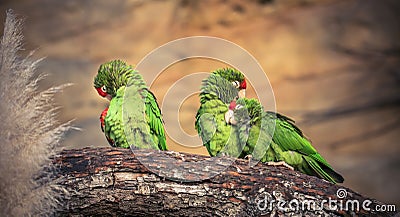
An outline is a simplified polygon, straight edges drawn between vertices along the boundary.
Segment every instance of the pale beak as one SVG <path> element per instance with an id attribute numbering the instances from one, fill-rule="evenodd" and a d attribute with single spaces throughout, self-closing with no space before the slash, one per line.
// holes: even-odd
<path id="1" fill-rule="evenodd" d="M 229 124 L 236 125 L 237 123 L 235 119 L 234 118 L 234 111 L 232 110 L 228 110 L 225 114 L 225 120 L 227 124 Z"/>
<path id="2" fill-rule="evenodd" d="M 108 94 L 104 97 L 107 99 L 110 101 L 111 101 L 112 97 L 110 94 Z"/>
<path id="3" fill-rule="evenodd" d="M 238 93 L 238 97 L 241 98 L 245 98 L 246 96 L 246 89 L 241 89 Z"/>

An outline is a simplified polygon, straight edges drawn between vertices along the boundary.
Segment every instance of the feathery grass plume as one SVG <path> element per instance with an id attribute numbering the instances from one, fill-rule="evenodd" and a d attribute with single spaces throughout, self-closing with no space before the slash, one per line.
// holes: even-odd
<path id="1" fill-rule="evenodd" d="M 56 118 L 56 108 L 54 104 L 54 94 L 61 91 L 68 84 L 51 88 L 41 92 L 37 91 L 37 83 L 44 75 L 35 76 L 35 71 L 38 63 L 41 59 L 37 60 L 32 57 L 33 52 L 26 56 L 22 57 L 17 53 L 22 49 L 22 20 L 16 17 L 12 10 L 8 10 L 0 47 L 0 177 L 0 216 L 47 216 L 57 209 L 60 199 L 60 192 L 66 192 L 63 188 L 57 185 L 49 173 L 44 173 L 44 168 L 49 166 L 51 161 L 50 157 L 57 152 L 60 141 L 64 134 L 70 127 L 69 123 L 59 123 Z"/>

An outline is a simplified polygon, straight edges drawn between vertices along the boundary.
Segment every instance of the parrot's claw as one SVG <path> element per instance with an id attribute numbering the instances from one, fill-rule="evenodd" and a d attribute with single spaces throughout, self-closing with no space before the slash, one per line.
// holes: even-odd
<path id="1" fill-rule="evenodd" d="M 267 162 L 267 165 L 272 166 L 283 166 L 291 170 L 294 170 L 294 168 L 286 163 L 287 162 L 281 161 L 277 162 Z"/>

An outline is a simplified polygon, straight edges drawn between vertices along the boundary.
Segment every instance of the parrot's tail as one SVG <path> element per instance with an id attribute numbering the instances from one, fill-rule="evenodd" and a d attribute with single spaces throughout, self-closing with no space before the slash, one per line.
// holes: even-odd
<path id="1" fill-rule="evenodd" d="M 307 163 L 319 177 L 324 179 L 333 183 L 342 183 L 344 182 L 344 178 L 338 173 L 331 168 L 330 166 L 318 161 L 313 158 L 308 156 L 304 156 L 305 159 L 304 159 Z"/>

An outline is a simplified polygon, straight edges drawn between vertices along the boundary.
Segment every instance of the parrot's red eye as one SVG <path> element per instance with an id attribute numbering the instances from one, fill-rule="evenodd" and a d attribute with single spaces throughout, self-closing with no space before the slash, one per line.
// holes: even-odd
<path id="1" fill-rule="evenodd" d="M 240 89 L 246 89 L 247 87 L 246 80 L 245 79 L 241 82 L 240 86 Z"/>
<path id="2" fill-rule="evenodd" d="M 107 96 L 107 94 L 105 86 L 100 87 L 96 88 L 97 91 L 100 96 L 105 97 Z"/>

